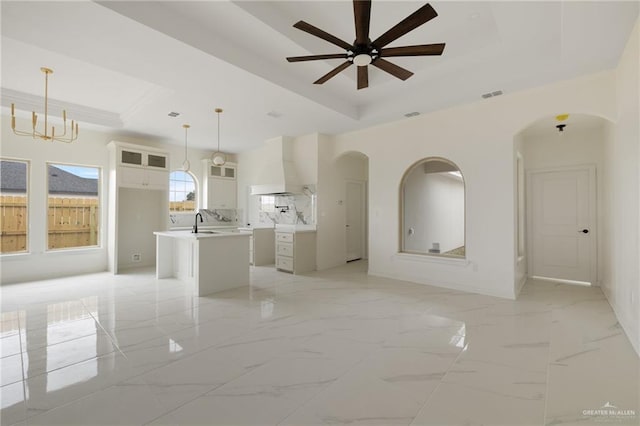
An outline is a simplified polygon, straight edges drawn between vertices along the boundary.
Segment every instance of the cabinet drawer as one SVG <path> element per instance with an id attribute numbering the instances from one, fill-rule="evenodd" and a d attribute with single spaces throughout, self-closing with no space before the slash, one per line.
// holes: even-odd
<path id="1" fill-rule="evenodd" d="M 292 243 L 288 243 L 278 242 L 277 245 L 277 255 L 281 255 L 286 256 L 293 257 L 293 245 Z"/>
<path id="2" fill-rule="evenodd" d="M 285 242 L 292 243 L 293 241 L 293 233 L 277 233 L 276 236 L 276 241 L 279 242 Z"/>
<path id="3" fill-rule="evenodd" d="M 293 271 L 293 259 L 288 257 L 278 256 L 277 255 L 276 261 L 276 265 L 278 269 L 280 269 L 288 271 Z"/>

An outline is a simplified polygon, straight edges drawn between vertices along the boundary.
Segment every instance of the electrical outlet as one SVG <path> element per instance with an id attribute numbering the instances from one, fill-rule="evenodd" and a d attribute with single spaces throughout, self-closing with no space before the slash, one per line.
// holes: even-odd
<path id="1" fill-rule="evenodd" d="M 141 260 L 141 255 L 140 253 L 136 253 L 132 255 L 132 261 L 135 262 L 140 262 Z"/>

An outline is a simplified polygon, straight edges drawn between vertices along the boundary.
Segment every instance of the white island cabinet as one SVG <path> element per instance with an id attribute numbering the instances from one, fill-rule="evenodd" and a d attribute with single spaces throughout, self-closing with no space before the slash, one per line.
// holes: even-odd
<path id="1" fill-rule="evenodd" d="M 167 232 L 155 232 L 157 241 L 156 252 L 156 272 L 157 278 L 165 278 L 174 277 L 193 285 L 195 295 L 202 296 L 221 291 L 249 285 L 249 243 L 250 233 L 242 232 L 207 231 L 195 234 L 188 231 L 169 231 Z"/>

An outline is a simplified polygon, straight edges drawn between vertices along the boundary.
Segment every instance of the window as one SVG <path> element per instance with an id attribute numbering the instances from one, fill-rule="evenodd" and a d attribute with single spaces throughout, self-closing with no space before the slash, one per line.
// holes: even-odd
<path id="1" fill-rule="evenodd" d="M 28 181 L 29 165 L 26 161 L 8 160 L 0 160 L 0 254 L 27 252 L 28 247 Z"/>
<path id="2" fill-rule="evenodd" d="M 274 213 L 275 211 L 275 196 L 261 196 L 260 199 L 260 211 L 268 213 Z"/>
<path id="3" fill-rule="evenodd" d="M 196 182 L 194 177 L 191 173 L 183 171 L 175 171 L 170 173 L 170 188 L 169 192 L 170 196 L 170 212 L 192 212 L 196 210 L 197 206 L 197 199 Z"/>
<path id="4" fill-rule="evenodd" d="M 85 247 L 99 246 L 99 229 L 100 207 L 99 190 L 101 169 L 96 167 L 55 164 L 48 164 L 48 218 L 47 222 L 48 234 L 48 250 Z"/>
<path id="5" fill-rule="evenodd" d="M 416 163 L 408 169 L 402 181 L 400 198 L 401 202 L 401 232 L 400 251 L 408 253 L 449 256 L 447 257 L 465 257 L 465 185 L 461 171 L 455 164 L 445 159 L 437 158 L 427 158 Z"/>

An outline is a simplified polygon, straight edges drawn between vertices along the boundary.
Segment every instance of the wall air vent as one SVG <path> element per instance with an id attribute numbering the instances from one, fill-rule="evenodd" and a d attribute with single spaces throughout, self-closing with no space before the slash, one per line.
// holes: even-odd
<path id="1" fill-rule="evenodd" d="M 412 112 L 405 114 L 405 118 L 406 117 L 408 118 L 420 115 L 420 113 L 418 112 Z"/>
<path id="2" fill-rule="evenodd" d="M 483 94 L 480 96 L 484 99 L 487 99 L 492 97 L 499 96 L 503 94 L 503 92 L 502 90 L 498 90 L 498 91 L 491 92 Z"/>
<path id="3" fill-rule="evenodd" d="M 181 114 L 177 112 L 171 112 L 167 114 L 169 115 L 167 116 L 174 118 L 179 116 Z"/>

